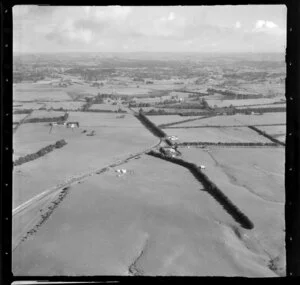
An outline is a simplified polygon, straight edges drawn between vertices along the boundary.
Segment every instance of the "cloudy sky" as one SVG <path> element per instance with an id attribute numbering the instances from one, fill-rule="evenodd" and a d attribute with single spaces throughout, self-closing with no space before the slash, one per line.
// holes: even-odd
<path id="1" fill-rule="evenodd" d="M 132 52 L 136 51 L 175 52 L 284 52 L 286 44 L 286 5 L 244 5 L 242 6 L 150 6 L 146 7 L 140 6 L 75 6 L 71 7 L 57 6 L 14 6 L 13 11 L 13 48 L 15 52 L 68 52 L 72 51 L 111 52 Z"/>

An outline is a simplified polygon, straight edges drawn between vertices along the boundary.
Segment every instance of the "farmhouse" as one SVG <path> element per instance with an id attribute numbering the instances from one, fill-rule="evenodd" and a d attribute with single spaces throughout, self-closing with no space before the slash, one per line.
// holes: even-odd
<path id="1" fill-rule="evenodd" d="M 76 127 L 79 128 L 79 122 L 67 122 L 66 124 L 67 128 L 72 128 Z"/>

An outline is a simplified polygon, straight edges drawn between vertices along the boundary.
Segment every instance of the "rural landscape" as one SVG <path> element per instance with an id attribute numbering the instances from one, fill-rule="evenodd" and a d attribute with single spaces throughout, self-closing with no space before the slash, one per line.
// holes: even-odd
<path id="1" fill-rule="evenodd" d="M 285 60 L 283 54 L 212 54 L 190 53 L 98 53 L 26 54 L 14 55 L 13 86 L 13 192 L 12 272 L 17 276 L 81 276 L 85 275 L 164 276 L 234 276 L 259 277 L 285 276 L 284 167 L 286 123 L 285 76 Z"/>

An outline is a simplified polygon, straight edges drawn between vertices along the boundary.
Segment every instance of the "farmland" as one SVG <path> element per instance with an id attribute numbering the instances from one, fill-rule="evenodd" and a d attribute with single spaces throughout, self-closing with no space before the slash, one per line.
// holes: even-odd
<path id="1" fill-rule="evenodd" d="M 284 148 L 286 124 L 284 93 L 285 62 L 274 55 L 262 63 L 258 54 L 243 58 L 228 55 L 223 58 L 194 54 L 192 59 L 183 54 L 163 55 L 152 53 L 146 55 L 134 54 L 74 54 L 59 55 L 18 55 L 14 62 L 13 109 L 13 159 L 16 163 L 13 170 L 13 234 L 12 271 L 15 276 L 85 276 L 89 275 L 160 276 L 227 276 L 266 277 L 285 276 L 284 219 Z M 231 209 L 237 209 L 252 226 L 247 228 L 240 224 Z M 191 164 L 198 168 L 198 174 L 184 166 Z"/>
<path id="2" fill-rule="evenodd" d="M 100 176 L 96 176 L 81 184 L 72 187 L 70 196 L 65 199 L 63 207 L 59 207 L 47 224 L 38 232 L 34 239 L 28 239 L 15 251 L 13 265 L 17 274 L 42 275 L 94 275 L 101 271 L 103 275 L 127 275 L 129 270 L 135 270 L 130 267 L 141 250 L 145 252 L 135 265 L 140 271 L 152 275 L 219 275 L 234 276 L 244 272 L 245 276 L 273 276 L 272 272 L 265 268 L 263 254 L 252 254 L 235 235 L 230 225 L 234 223 L 218 204 L 202 191 L 197 182 L 190 178 L 188 172 L 180 167 L 149 157 L 145 157 L 128 163 L 126 167 L 133 173 L 123 177 L 118 177 L 113 169 Z M 31 262 L 22 267 L 24 256 L 30 257 Z M 89 244 L 87 248 L 80 246 L 82 238 Z M 74 256 L 73 248 L 77 248 L 76 256 L 81 255 L 79 259 Z M 231 252 L 232 245 L 236 251 L 236 258 Z M 94 207 L 95 211 L 91 213 L 90 209 Z M 107 218 L 106 212 L 111 213 Z M 58 266 L 63 263 L 67 266 Z M 69 236 L 73 237 L 70 241 Z"/>
<path id="3" fill-rule="evenodd" d="M 177 124 L 176 127 L 185 127 L 208 126 L 242 126 L 255 125 L 276 124 L 280 124 L 285 125 L 286 121 L 286 113 L 281 112 L 279 113 L 266 113 L 262 115 L 240 115 L 240 114 L 229 116 L 216 116 L 209 118 L 205 118 L 188 122 Z"/>
<path id="4" fill-rule="evenodd" d="M 210 127 L 201 129 L 199 128 L 182 129 L 178 128 L 174 129 L 169 129 L 168 132 L 169 135 L 177 136 L 180 142 L 213 142 L 217 143 L 220 142 L 268 142 L 268 139 L 252 131 L 247 128 L 241 128 L 237 127 L 231 128 L 208 128 Z"/>

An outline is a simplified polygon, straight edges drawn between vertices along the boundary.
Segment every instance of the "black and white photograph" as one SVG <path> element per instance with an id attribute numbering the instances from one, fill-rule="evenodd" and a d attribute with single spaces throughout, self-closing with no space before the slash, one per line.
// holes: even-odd
<path id="1" fill-rule="evenodd" d="M 14 276 L 177 276 L 286 277 L 285 210 L 286 77 L 287 7 L 283 5 L 147 6 L 59 6 L 17 5 L 13 7 L 13 122 L 12 251 L 12 272 Z"/>

